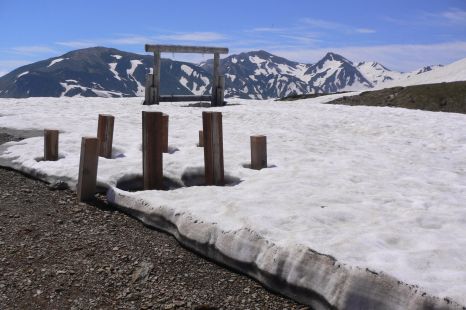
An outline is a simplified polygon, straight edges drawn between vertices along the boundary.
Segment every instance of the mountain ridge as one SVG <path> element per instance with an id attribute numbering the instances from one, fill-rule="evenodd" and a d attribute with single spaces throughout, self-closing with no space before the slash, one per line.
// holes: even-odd
<path id="1" fill-rule="evenodd" d="M 315 64 L 298 63 L 262 50 L 257 50 L 227 56 L 220 61 L 220 70 L 225 77 L 225 96 L 253 99 L 265 99 L 283 97 L 294 94 L 330 93 L 363 90 L 382 87 L 386 84 L 407 83 L 411 80 L 415 81 L 426 75 L 434 76 L 448 66 L 428 66 L 409 73 L 403 73 L 391 70 L 379 63 L 373 61 L 354 63 L 341 55 L 330 51 Z M 153 62 L 153 55 L 143 55 L 105 47 L 93 47 L 71 51 L 60 56 L 46 59 L 18 68 L 0 78 L 0 98 L 80 96 L 122 97 L 143 96 L 146 74 L 152 72 Z M 161 94 L 170 95 L 201 95 L 210 94 L 213 63 L 211 59 L 198 64 L 162 58 L 161 69 Z"/>

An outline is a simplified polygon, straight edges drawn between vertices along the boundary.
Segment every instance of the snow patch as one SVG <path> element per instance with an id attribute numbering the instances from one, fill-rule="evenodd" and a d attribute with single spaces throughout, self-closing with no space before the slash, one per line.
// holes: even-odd
<path id="1" fill-rule="evenodd" d="M 52 60 L 48 66 L 46 67 L 48 68 L 54 65 L 55 64 L 60 62 L 68 58 L 60 58 Z"/>
<path id="2" fill-rule="evenodd" d="M 121 79 L 118 73 L 115 69 L 116 69 L 117 63 L 110 63 L 109 66 L 110 71 L 111 71 L 116 79 L 121 81 Z"/>

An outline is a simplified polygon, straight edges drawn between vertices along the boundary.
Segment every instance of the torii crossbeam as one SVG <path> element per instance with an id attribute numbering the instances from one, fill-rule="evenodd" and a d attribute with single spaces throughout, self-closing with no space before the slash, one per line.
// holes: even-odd
<path id="1" fill-rule="evenodd" d="M 160 102 L 171 101 L 210 101 L 212 106 L 220 106 L 224 105 L 224 95 L 225 81 L 224 76 L 220 76 L 219 72 L 220 62 L 220 54 L 228 54 L 228 48 L 218 47 L 188 46 L 172 45 L 157 45 L 145 44 L 145 52 L 154 52 L 154 67 L 153 74 L 148 74 L 146 78 L 145 97 L 144 105 L 159 104 Z M 182 96 L 175 96 L 171 95 L 165 96 L 160 96 L 160 80 L 161 54 L 162 52 L 173 53 L 191 53 L 214 54 L 213 71 L 212 92 L 211 96 L 206 95 L 198 96 L 194 95 Z"/>

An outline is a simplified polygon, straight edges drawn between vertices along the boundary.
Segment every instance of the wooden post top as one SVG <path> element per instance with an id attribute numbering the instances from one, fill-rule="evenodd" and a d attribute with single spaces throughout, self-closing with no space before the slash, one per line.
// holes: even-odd
<path id="1" fill-rule="evenodd" d="M 229 54 L 229 48 L 220 47 L 216 47 L 194 46 L 170 45 L 157 45 L 145 44 L 145 51 L 148 52 L 160 53 L 164 52 L 173 53 L 191 53 L 212 54 Z"/>

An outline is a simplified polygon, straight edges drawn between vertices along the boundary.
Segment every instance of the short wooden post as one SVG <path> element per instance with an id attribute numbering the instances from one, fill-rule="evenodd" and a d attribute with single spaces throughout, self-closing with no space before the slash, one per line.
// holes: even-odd
<path id="1" fill-rule="evenodd" d="M 224 99 L 225 81 L 225 77 L 223 76 L 219 76 L 218 78 L 217 95 L 216 100 L 217 98 L 217 106 L 223 106 L 224 104 Z"/>
<path id="2" fill-rule="evenodd" d="M 111 159 L 112 155 L 112 144 L 113 140 L 114 122 L 114 116 L 106 114 L 99 114 L 98 119 L 98 125 L 97 136 L 99 140 L 99 156 Z"/>
<path id="3" fill-rule="evenodd" d="M 203 132 L 201 129 L 199 132 L 199 141 L 198 146 L 200 147 L 204 147 L 204 141 Z"/>
<path id="4" fill-rule="evenodd" d="M 250 137 L 251 151 L 251 169 L 254 169 L 259 170 L 267 167 L 267 153 L 266 136 L 262 135 L 256 135 Z"/>
<path id="5" fill-rule="evenodd" d="M 80 202 L 92 199 L 94 197 L 96 190 L 96 186 L 98 163 L 99 141 L 97 137 L 82 137 L 80 161 L 77 190 L 77 195 Z"/>
<path id="6" fill-rule="evenodd" d="M 168 142 L 169 124 L 169 115 L 165 114 L 162 115 L 163 125 L 162 131 L 163 145 L 163 153 L 168 153 Z"/>
<path id="7" fill-rule="evenodd" d="M 144 190 L 163 189 L 163 112 L 156 112 L 142 111 L 142 124 L 143 154 L 143 168 Z"/>
<path id="8" fill-rule="evenodd" d="M 44 129 L 44 160 L 47 161 L 54 161 L 58 160 L 59 131 L 54 129 Z"/>
<path id="9" fill-rule="evenodd" d="M 224 185 L 224 171 L 223 148 L 222 116 L 222 112 L 203 112 L 202 116 L 203 118 L 203 134 L 204 150 L 205 172 L 205 179 L 206 185 Z"/>

